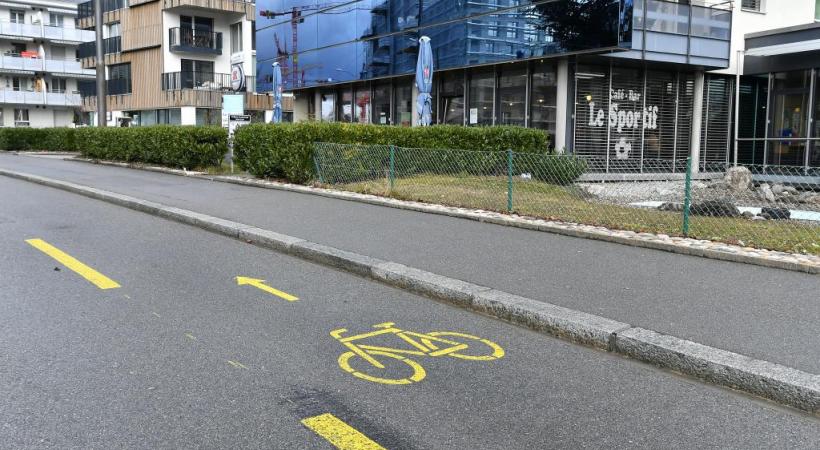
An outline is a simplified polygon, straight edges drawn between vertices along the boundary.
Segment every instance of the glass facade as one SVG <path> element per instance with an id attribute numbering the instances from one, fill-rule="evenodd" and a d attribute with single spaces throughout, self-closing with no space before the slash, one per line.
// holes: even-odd
<path id="1" fill-rule="evenodd" d="M 360 0 L 329 6 L 306 0 L 258 0 L 256 23 L 258 68 L 257 85 L 260 92 L 269 89 L 271 62 L 278 61 L 282 65 L 285 90 L 414 73 L 418 51 L 418 38 L 423 35 L 431 37 L 436 68 L 442 70 L 481 64 L 528 59 L 551 55 L 630 45 L 631 29 L 622 22 L 631 22 L 632 0 L 495 0 L 483 2 L 443 0 Z"/>
<path id="2" fill-rule="evenodd" d="M 751 164 L 767 167 L 774 166 L 804 167 L 806 170 L 820 168 L 820 121 L 816 120 L 820 112 L 820 99 L 817 92 L 820 81 L 820 68 L 741 77 L 739 105 L 740 110 L 738 139 L 738 163 Z"/>

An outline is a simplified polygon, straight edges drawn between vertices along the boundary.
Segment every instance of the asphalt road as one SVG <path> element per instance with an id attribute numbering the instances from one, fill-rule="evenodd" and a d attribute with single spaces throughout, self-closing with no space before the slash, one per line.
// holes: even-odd
<path id="1" fill-rule="evenodd" d="M 371 281 L 206 232 L 61 191 L 0 177 L 0 394 L 0 448 L 331 448 L 327 440 L 301 423 L 304 419 L 329 413 L 385 448 L 697 448 L 819 448 L 820 424 L 817 419 L 740 394 L 676 376 L 641 363 L 561 341 Z M 358 378 L 342 370 L 337 359 L 348 350 L 329 333 L 342 327 L 358 334 L 387 321 L 404 330 L 425 333 L 435 330 L 465 333 L 488 339 L 505 350 L 502 358 L 480 361 L 425 355 L 408 356 L 425 369 L 427 377 L 407 385 L 387 385 Z M 121 285 L 104 291 L 25 241 L 40 238 Z M 351 359 L 352 370 L 391 381 L 410 378 L 409 366 L 390 355 L 380 357 L 387 367 L 380 371 L 362 360 Z M 252 286 L 237 286 L 236 275 L 266 279 L 267 285 L 299 298 L 293 303 Z M 484 343 L 460 339 L 471 344 L 466 354 L 481 355 Z M 407 345 L 376 337 L 371 343 L 407 349 Z"/>
<path id="2" fill-rule="evenodd" d="M 440 216 L 301 194 L 220 183 L 157 173 L 0 153 L 0 167 L 87 185 L 237 221 L 346 250 L 391 261 L 624 322 L 814 373 L 820 373 L 820 346 L 817 331 L 820 320 L 820 276 L 699 258 Z"/>

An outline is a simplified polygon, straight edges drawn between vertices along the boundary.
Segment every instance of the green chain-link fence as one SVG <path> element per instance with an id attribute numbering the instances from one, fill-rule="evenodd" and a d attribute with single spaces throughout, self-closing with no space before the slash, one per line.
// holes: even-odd
<path id="1" fill-rule="evenodd" d="M 478 152 L 474 151 L 317 143 L 315 147 L 315 165 L 320 183 L 339 189 L 417 201 L 493 211 L 506 212 L 558 221 L 601 226 L 614 229 L 682 236 L 726 242 L 744 246 L 800 253 L 820 254 L 820 173 L 807 171 L 802 168 L 725 167 L 723 171 L 700 175 L 687 171 L 684 161 L 683 173 L 660 176 L 658 181 L 627 181 L 629 176 L 598 173 L 594 164 L 573 156 L 507 152 Z"/>

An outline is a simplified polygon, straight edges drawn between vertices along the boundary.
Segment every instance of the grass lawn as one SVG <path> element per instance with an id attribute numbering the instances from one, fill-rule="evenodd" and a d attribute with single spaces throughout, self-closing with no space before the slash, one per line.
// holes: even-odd
<path id="1" fill-rule="evenodd" d="M 572 186 L 563 187 L 535 181 L 523 181 L 515 179 L 513 189 L 513 211 L 518 214 L 559 221 L 579 223 L 623 230 L 682 236 L 682 213 L 668 212 L 607 204 L 589 197 Z M 386 179 L 380 179 L 332 186 L 345 190 L 409 200 L 502 212 L 507 212 L 507 179 L 502 177 L 486 177 L 439 175 L 421 175 L 395 179 L 394 188 L 390 190 Z M 691 216 L 689 237 L 717 241 L 757 248 L 820 255 L 820 227 L 792 221 L 755 221 L 743 218 L 724 218 Z"/>

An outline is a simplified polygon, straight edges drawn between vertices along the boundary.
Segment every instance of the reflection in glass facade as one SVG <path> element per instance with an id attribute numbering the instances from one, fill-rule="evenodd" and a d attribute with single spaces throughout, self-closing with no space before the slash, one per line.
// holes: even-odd
<path id="1" fill-rule="evenodd" d="M 437 70 L 491 63 L 528 59 L 557 54 L 630 45 L 622 39 L 631 38 L 631 27 L 621 21 L 631 19 L 631 13 L 621 13 L 624 4 L 631 10 L 631 0 L 502 0 L 486 1 L 450 0 L 368 0 L 323 3 L 312 0 L 259 0 L 257 4 L 257 26 L 258 90 L 268 89 L 271 62 L 280 61 L 286 90 L 343 82 L 409 74 L 413 73 L 418 52 L 418 38 L 423 35 L 430 36 Z"/>

